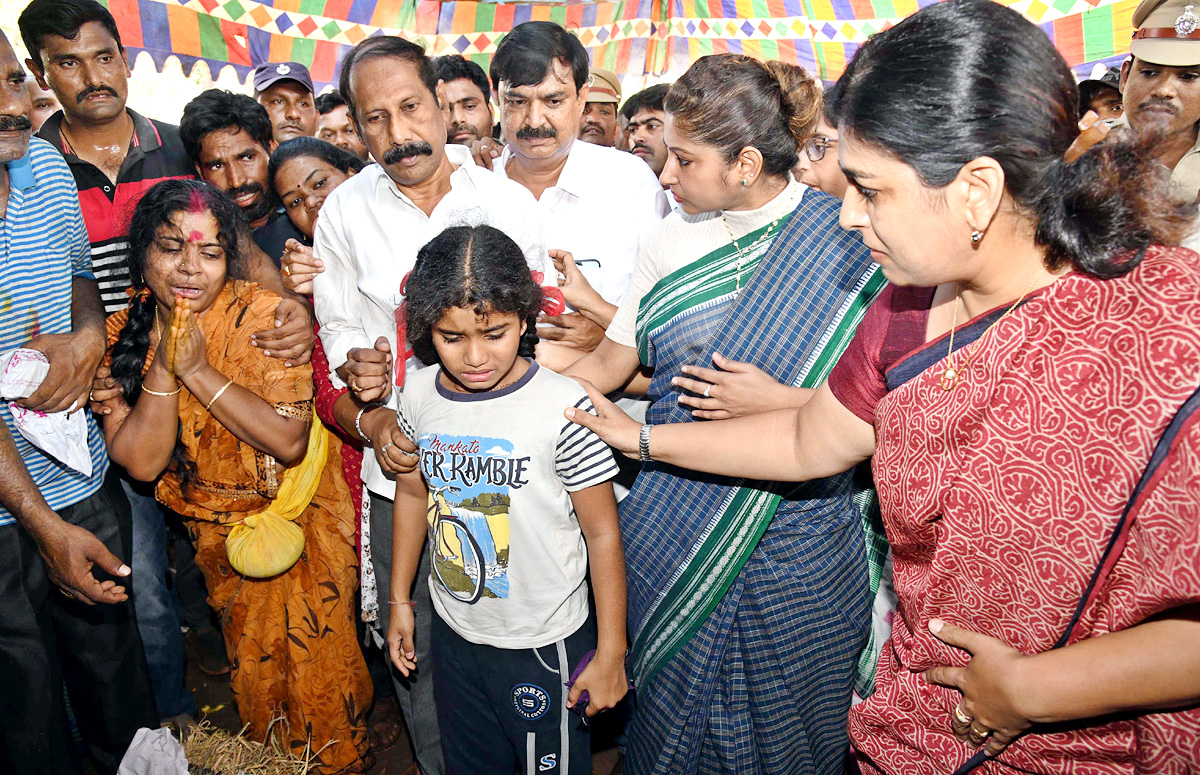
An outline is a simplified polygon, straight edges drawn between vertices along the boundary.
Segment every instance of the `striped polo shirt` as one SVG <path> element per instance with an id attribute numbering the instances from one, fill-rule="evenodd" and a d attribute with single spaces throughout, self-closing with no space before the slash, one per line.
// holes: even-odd
<path id="1" fill-rule="evenodd" d="M 128 223 L 134 208 L 146 190 L 162 180 L 195 177 L 195 168 L 184 150 L 176 126 L 148 119 L 127 108 L 134 125 L 133 137 L 115 184 L 98 168 L 76 156 L 69 140 L 61 131 L 63 115 L 61 111 L 47 119 L 38 134 L 63 154 L 74 177 L 91 248 L 93 266 L 106 312 L 110 314 L 125 307 L 128 302 L 127 290 L 130 286 L 128 263 Z"/>
<path id="2" fill-rule="evenodd" d="M 34 136 L 26 156 L 7 165 L 10 189 L 6 215 L 0 221 L 0 354 L 22 346 L 38 335 L 71 333 L 72 329 L 71 310 L 73 278 L 93 279 L 88 240 L 80 210 L 74 180 L 63 159 L 52 146 Z M 0 415 L 7 425 L 21 457 L 45 500 L 55 511 L 74 504 L 93 494 L 101 485 L 109 463 L 101 433 L 93 416 L 85 408 L 93 472 L 90 478 L 68 468 L 26 441 L 16 428 L 6 401 L 0 401 Z M 15 522 L 11 514 L 0 506 L 0 526 Z"/>

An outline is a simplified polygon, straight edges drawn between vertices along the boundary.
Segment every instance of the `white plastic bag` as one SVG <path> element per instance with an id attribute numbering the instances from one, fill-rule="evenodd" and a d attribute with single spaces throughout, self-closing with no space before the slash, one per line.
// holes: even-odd
<path id="1" fill-rule="evenodd" d="M 142 728 L 138 730 L 120 764 L 117 775 L 188 775 L 188 764 L 183 745 L 176 739 L 168 728 L 154 729 Z"/>
<path id="2" fill-rule="evenodd" d="M 24 408 L 15 403 L 10 403 L 9 408 L 18 430 L 25 439 L 64 464 L 88 477 L 92 475 L 92 464 L 88 443 L 85 411 L 60 412 L 49 414 Z M 0 355 L 0 399 L 11 401 L 31 395 L 41 384 L 49 370 L 49 362 L 44 354 L 33 349 L 19 348 Z"/>

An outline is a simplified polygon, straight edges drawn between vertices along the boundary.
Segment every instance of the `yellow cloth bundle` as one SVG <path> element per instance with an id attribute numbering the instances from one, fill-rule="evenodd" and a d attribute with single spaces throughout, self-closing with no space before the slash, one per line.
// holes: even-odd
<path id="1" fill-rule="evenodd" d="M 316 493 L 328 457 L 329 432 L 314 415 L 311 421 L 307 450 L 301 462 L 285 471 L 275 498 L 267 508 L 260 512 L 246 517 L 232 529 L 226 539 L 226 551 L 231 566 L 241 575 L 252 578 L 266 578 L 285 572 L 297 562 L 304 548 L 304 532 L 293 520 L 303 513 Z"/>

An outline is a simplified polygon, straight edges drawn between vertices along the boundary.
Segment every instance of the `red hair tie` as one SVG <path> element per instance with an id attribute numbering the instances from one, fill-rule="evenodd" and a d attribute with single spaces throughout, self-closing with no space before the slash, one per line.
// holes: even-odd
<path id="1" fill-rule="evenodd" d="M 397 355 L 394 365 L 394 385 L 402 389 L 405 383 L 406 365 L 408 358 L 413 352 L 408 346 L 406 323 L 406 286 L 412 274 L 411 270 L 403 276 L 400 286 L 400 292 L 404 299 L 395 312 L 396 340 Z"/>
<path id="2" fill-rule="evenodd" d="M 563 314 L 566 309 L 565 297 L 560 288 L 556 286 L 544 286 L 544 276 L 542 272 L 533 269 L 532 275 L 535 282 L 542 287 L 543 297 L 541 309 L 545 315 L 553 317 Z"/>

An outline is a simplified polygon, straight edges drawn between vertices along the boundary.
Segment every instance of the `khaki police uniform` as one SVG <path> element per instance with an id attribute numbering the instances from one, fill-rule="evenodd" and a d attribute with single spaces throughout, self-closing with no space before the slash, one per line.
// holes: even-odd
<path id="1" fill-rule="evenodd" d="M 1174 67 L 1200 65 L 1200 0 L 1194 3 L 1189 0 L 1143 0 L 1135 10 L 1132 19 L 1135 30 L 1130 47 L 1132 55 L 1143 62 Z M 1195 201 L 1200 194 L 1200 135 L 1197 141 L 1172 170 L 1171 179 L 1172 190 L 1182 199 Z M 1192 249 L 1200 249 L 1200 230 L 1184 243 Z"/>

